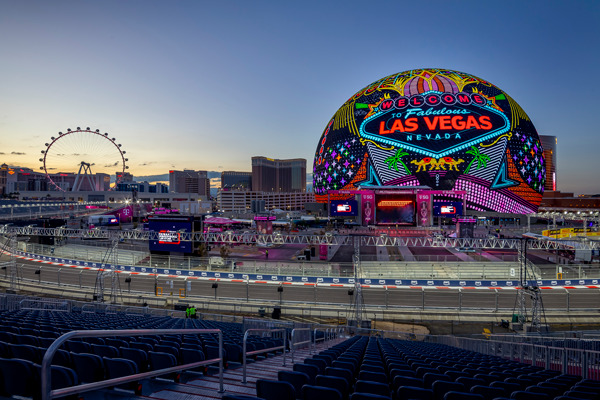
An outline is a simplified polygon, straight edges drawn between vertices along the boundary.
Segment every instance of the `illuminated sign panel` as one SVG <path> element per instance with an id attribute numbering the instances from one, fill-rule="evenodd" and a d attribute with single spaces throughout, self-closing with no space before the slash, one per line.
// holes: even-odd
<path id="1" fill-rule="evenodd" d="M 192 241 L 181 241 L 181 232 L 192 232 L 192 227 L 193 217 L 183 216 L 162 216 L 149 216 L 149 230 L 158 232 L 158 240 L 149 240 L 149 247 L 151 251 L 185 252 L 192 253 Z"/>
<path id="2" fill-rule="evenodd" d="M 407 195 L 376 195 L 375 223 L 378 225 L 415 225 L 415 206 L 414 199 Z"/>
<path id="3" fill-rule="evenodd" d="M 331 216 L 342 216 L 340 217 L 349 216 L 358 216 L 358 205 L 357 201 L 353 200 L 346 200 L 344 201 L 332 201 L 330 207 L 330 212 Z"/>
<path id="4" fill-rule="evenodd" d="M 334 190 L 354 190 L 360 186 L 427 186 L 435 190 L 467 190 L 466 200 L 470 207 L 476 210 L 527 214 L 536 211 L 543 195 L 546 172 L 543 149 L 535 128 L 527 115 L 511 97 L 493 84 L 471 74 L 443 69 L 420 69 L 406 71 L 383 78 L 367 86 L 348 99 L 329 121 L 317 145 L 313 169 L 313 185 L 317 201 L 328 201 L 327 192 Z M 351 197 L 338 192 L 328 200 L 343 200 Z"/>
<path id="5" fill-rule="evenodd" d="M 462 202 L 434 202 L 433 207 L 433 216 L 440 216 L 447 217 L 462 216 L 463 214 L 463 206 Z"/>

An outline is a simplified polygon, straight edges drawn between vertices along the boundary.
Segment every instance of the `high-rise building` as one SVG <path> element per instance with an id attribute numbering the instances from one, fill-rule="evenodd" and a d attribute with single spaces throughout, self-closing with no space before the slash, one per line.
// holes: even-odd
<path id="1" fill-rule="evenodd" d="M 260 156 L 261 157 L 252 157 L 252 190 L 256 191 L 280 193 L 301 192 L 306 192 L 306 159 L 288 159 L 286 160 L 272 159 Z"/>
<path id="2" fill-rule="evenodd" d="M 240 212 L 260 212 L 264 210 L 269 211 L 279 209 L 285 211 L 303 211 L 306 203 L 315 203 L 315 195 L 311 192 L 306 193 L 299 192 L 275 193 L 271 192 L 249 191 L 227 190 L 220 190 L 217 196 L 217 207 L 220 211 L 227 212 L 231 211 Z"/>
<path id="3" fill-rule="evenodd" d="M 221 172 L 221 188 L 232 188 L 238 190 L 252 190 L 252 172 L 225 171 Z"/>
<path id="4" fill-rule="evenodd" d="M 7 180 L 8 172 L 8 165 L 3 163 L 0 167 L 0 194 L 7 194 L 6 189 Z"/>
<path id="5" fill-rule="evenodd" d="M 548 191 L 557 191 L 557 160 L 556 156 L 557 144 L 557 140 L 556 136 L 539 135 L 541 140 L 544 154 L 545 162 L 546 178 L 544 190 Z"/>
<path id="6" fill-rule="evenodd" d="M 191 170 L 177 171 L 171 170 L 169 173 L 169 189 L 171 193 L 193 193 L 209 197 L 210 195 L 210 180 L 207 171 L 195 171 Z"/>
<path id="7" fill-rule="evenodd" d="M 129 172 L 116 172 L 115 174 L 117 179 L 120 178 L 121 180 L 121 182 L 129 182 L 134 181 L 134 176 Z"/>

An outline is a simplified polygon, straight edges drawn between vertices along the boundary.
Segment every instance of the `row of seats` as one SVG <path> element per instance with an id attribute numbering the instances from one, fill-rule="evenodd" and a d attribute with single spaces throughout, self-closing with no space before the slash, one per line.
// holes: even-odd
<path id="1" fill-rule="evenodd" d="M 223 357 L 226 366 L 228 353 L 234 363 L 241 360 L 243 334 L 241 324 L 162 317 L 128 316 L 121 314 L 104 314 L 27 311 L 0 312 L 0 371 L 2 375 L 0 390 L 4 395 L 30 396 L 36 394 L 39 389 L 39 367 L 48 347 L 62 334 L 75 330 L 101 329 L 105 330 L 128 329 L 220 329 L 223 334 Z M 52 362 L 52 389 L 87 383 L 198 362 L 207 359 L 219 359 L 218 334 L 173 334 L 169 335 L 159 335 L 74 338 L 64 343 L 54 356 Z M 248 350 L 263 349 L 283 345 L 283 340 L 258 337 L 252 337 L 248 344 Z M 179 382 L 181 371 L 160 377 Z M 122 387 L 140 393 L 141 385 L 135 382 Z M 198 372 L 207 372 L 207 366 L 189 369 Z"/>
<path id="2" fill-rule="evenodd" d="M 353 338 L 305 360 L 303 364 L 295 364 L 292 371 L 279 371 L 278 381 L 257 380 L 257 394 L 260 399 L 270 400 L 281 399 L 285 400 L 304 399 L 308 400 L 387 399 L 445 400 L 466 399 L 490 400 L 507 398 L 521 400 L 580 399 L 600 400 L 600 382 L 545 369 L 540 367 L 436 344 L 428 343 L 363 337 Z"/>

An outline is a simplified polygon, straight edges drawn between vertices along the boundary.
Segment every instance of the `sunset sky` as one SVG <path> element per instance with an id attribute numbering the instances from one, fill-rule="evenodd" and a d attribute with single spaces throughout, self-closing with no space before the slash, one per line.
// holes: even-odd
<path id="1" fill-rule="evenodd" d="M 558 136 L 558 190 L 600 194 L 600 134 L 598 128 L 600 81 L 596 75 L 600 64 L 599 39 L 600 1 L 512 1 L 502 2 L 458 1 L 397 2 L 387 1 L 97 1 L 22 1 L 0 1 L 0 162 L 39 169 L 40 152 L 51 137 L 68 128 L 88 127 L 106 132 L 124 146 L 131 171 L 137 178 L 153 181 L 164 180 L 170 169 L 208 170 L 215 179 L 222 170 L 251 171 L 250 158 L 259 155 L 275 158 L 307 158 L 310 172 L 318 139 L 333 113 L 355 92 L 381 77 L 413 68 L 438 67 L 467 72 L 486 79 L 511 95 L 528 114 L 540 134 Z"/>

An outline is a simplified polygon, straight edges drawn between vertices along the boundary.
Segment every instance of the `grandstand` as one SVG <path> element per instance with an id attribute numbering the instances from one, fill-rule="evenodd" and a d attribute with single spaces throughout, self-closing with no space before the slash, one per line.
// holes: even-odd
<path id="1" fill-rule="evenodd" d="M 376 331 L 343 327 L 319 327 L 266 320 L 244 319 L 240 322 L 227 322 L 223 316 L 200 315 L 198 319 L 184 319 L 166 315 L 158 316 L 147 310 L 126 310 L 116 305 L 85 304 L 58 299 L 29 298 L 24 296 L 3 295 L 0 302 L 0 367 L 3 396 L 48 400 L 52 398 L 77 399 L 81 398 L 168 399 L 183 398 L 193 400 L 214 399 L 317 400 L 418 399 L 443 400 L 466 399 L 598 399 L 600 391 L 600 347 L 597 339 L 506 335 L 489 335 L 478 338 L 463 338 Z"/>

